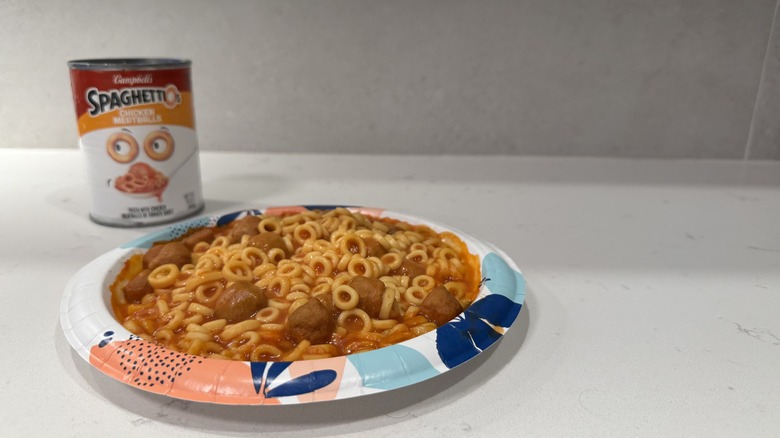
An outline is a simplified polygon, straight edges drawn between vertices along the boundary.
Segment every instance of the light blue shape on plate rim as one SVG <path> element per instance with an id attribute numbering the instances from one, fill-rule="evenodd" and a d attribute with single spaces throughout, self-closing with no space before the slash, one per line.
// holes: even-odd
<path id="1" fill-rule="evenodd" d="M 412 348 L 399 344 L 393 346 L 354 355 L 347 356 L 347 358 L 357 370 L 361 377 L 363 386 L 369 388 L 388 390 L 399 388 L 431 378 L 439 374 L 424 354 Z"/>
<path id="2" fill-rule="evenodd" d="M 508 265 L 505 260 L 495 253 L 491 252 L 484 257 L 482 261 L 482 276 L 491 279 L 485 282 L 485 285 L 491 293 L 502 295 L 519 304 L 523 304 L 526 292 L 525 287 L 525 283 L 522 274 Z"/>

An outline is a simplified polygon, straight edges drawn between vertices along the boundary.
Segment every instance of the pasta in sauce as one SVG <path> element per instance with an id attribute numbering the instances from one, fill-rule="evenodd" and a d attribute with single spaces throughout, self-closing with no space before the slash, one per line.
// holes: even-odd
<path id="1" fill-rule="evenodd" d="M 208 357 L 249 361 L 286 361 L 325 358 L 367 351 L 398 343 L 432 330 L 455 317 L 476 298 L 480 278 L 478 257 L 470 254 L 464 242 L 451 232 L 437 233 L 425 225 L 414 225 L 388 218 L 375 218 L 342 208 L 324 211 L 314 210 L 273 215 L 246 216 L 225 226 L 197 228 L 175 241 L 158 243 L 145 254 L 132 255 L 111 287 L 112 304 L 117 319 L 132 333 L 176 351 Z"/>

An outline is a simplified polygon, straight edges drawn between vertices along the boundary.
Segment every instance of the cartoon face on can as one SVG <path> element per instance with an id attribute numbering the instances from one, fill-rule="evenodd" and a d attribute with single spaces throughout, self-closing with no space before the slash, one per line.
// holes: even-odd
<path id="1" fill-rule="evenodd" d="M 144 225 L 169 221 L 195 213 L 203 206 L 192 101 L 188 61 L 131 59 L 127 60 L 92 60 L 71 62 L 71 77 L 80 133 L 80 146 L 85 156 L 92 203 L 90 215 L 95 222 L 123 226 Z"/>

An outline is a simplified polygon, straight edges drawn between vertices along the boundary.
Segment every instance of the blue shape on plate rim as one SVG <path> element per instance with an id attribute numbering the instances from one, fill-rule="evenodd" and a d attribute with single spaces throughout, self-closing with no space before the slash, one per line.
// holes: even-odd
<path id="1" fill-rule="evenodd" d="M 498 340 L 503 334 L 493 328 L 497 326 L 507 328 L 514 322 L 520 312 L 525 292 L 524 282 L 521 274 L 509 266 L 501 257 L 494 253 L 489 253 L 482 260 L 482 272 L 485 279 L 484 284 L 492 293 L 472 303 L 459 317 L 436 329 L 436 348 L 442 362 L 451 369 L 467 361 L 486 349 Z"/>

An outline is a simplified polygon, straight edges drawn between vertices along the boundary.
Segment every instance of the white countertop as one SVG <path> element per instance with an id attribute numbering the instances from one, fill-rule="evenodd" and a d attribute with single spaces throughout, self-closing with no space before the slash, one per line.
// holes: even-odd
<path id="1" fill-rule="evenodd" d="M 288 155 L 201 153 L 206 214 L 249 206 L 332 203 L 383 207 L 443 222 L 498 245 L 521 267 L 528 285 L 526 302 L 513 329 L 489 351 L 442 376 L 399 390 L 341 401 L 283 407 L 235 407 L 180 401 L 136 390 L 97 372 L 71 349 L 60 328 L 59 307 L 65 284 L 79 268 L 110 249 L 160 227 L 115 229 L 91 223 L 81 155 L 77 150 L 0 150 L 0 197 L 4 211 L 0 218 L 0 291 L 6 299 L 0 309 L 4 351 L 0 366 L 0 435 L 9 436 L 244 436 L 439 436 L 777 436 L 780 425 L 780 163 L 488 157 Z"/>

